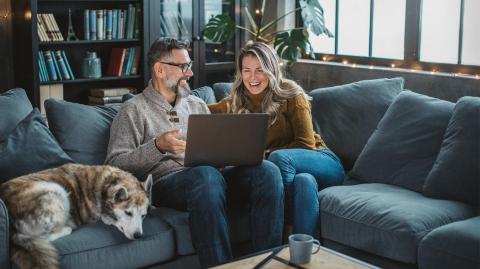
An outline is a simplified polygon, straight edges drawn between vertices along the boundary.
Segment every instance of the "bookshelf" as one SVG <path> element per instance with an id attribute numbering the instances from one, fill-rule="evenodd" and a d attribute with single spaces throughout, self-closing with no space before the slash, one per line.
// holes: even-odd
<path id="1" fill-rule="evenodd" d="M 40 89 L 46 85 L 56 85 L 61 84 L 63 88 L 63 98 L 68 101 L 87 104 L 90 89 L 101 88 L 127 87 L 142 90 L 146 84 L 145 68 L 146 40 L 143 31 L 146 20 L 145 12 L 148 0 L 17 0 L 12 2 L 12 10 L 18 15 L 14 17 L 14 57 L 15 85 L 25 89 L 33 105 L 40 108 L 41 96 Z M 125 19 L 132 6 L 136 9 L 131 18 L 133 26 L 129 26 L 127 18 L 122 26 L 124 38 L 115 35 L 109 40 L 103 31 L 104 40 L 86 40 L 84 31 L 86 26 L 85 17 L 86 10 L 99 12 L 91 14 L 104 14 L 100 10 L 120 13 L 125 10 Z M 63 51 L 71 70 L 75 79 L 63 79 L 54 80 L 49 76 L 40 78 L 47 71 L 40 61 L 45 51 Z M 128 69 L 121 69 L 122 76 L 115 76 L 107 75 L 112 48 L 134 48 L 140 52 L 134 64 L 133 59 L 128 62 L 130 69 L 133 65 L 137 66 L 135 74 Z M 44 20 L 41 14 L 52 14 L 63 37 L 62 41 L 40 41 L 39 34 L 39 26 Z M 82 66 L 83 60 L 88 52 L 95 52 L 101 63 L 101 70 L 102 76 L 98 78 L 83 77 Z M 69 10 L 70 8 L 73 29 L 78 40 L 67 40 L 69 25 Z M 127 27 L 133 27 L 131 36 L 127 38 Z M 101 21 L 107 23 L 107 13 Z M 135 36 L 135 26 L 139 28 Z M 62 72 L 61 68 L 57 68 L 57 72 Z M 120 26 L 120 21 L 116 25 Z M 136 12 L 139 8 L 140 12 Z"/>

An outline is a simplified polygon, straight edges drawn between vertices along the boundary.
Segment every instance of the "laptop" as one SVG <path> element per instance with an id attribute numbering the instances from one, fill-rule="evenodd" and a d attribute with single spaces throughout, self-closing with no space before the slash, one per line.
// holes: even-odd
<path id="1" fill-rule="evenodd" d="M 216 167 L 233 166 L 241 166 L 256 165 L 260 164 L 263 158 L 269 116 L 265 113 L 251 113 L 249 114 L 194 114 L 189 116 L 187 134 L 186 148 L 184 165 L 188 167 L 200 165 L 208 165 Z"/>

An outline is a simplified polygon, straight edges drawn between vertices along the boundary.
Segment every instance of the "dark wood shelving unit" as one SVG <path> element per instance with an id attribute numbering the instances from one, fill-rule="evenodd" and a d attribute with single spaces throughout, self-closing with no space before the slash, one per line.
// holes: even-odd
<path id="1" fill-rule="evenodd" d="M 64 99 L 68 101 L 87 104 L 88 100 L 89 90 L 94 88 L 127 87 L 142 90 L 145 86 L 147 79 L 145 73 L 145 49 L 146 40 L 144 32 L 146 22 L 145 10 L 148 10 L 148 0 L 20 0 L 12 1 L 12 8 L 15 14 L 23 14 L 14 18 L 14 42 L 17 46 L 14 51 L 15 86 L 24 88 L 34 106 L 40 107 L 40 86 L 58 84 L 62 84 Z M 83 40 L 83 10 L 88 9 L 92 10 L 105 9 L 126 9 L 130 3 L 141 8 L 140 27 L 140 37 L 131 39 L 93 40 Z M 46 50 L 64 50 L 74 75 L 75 80 L 61 80 L 41 82 L 39 77 L 38 52 Z M 139 46 L 142 50 L 138 65 L 138 75 L 113 77 L 105 75 L 109 62 L 112 48 L 126 48 Z M 46 13 L 53 13 L 64 39 L 68 36 L 68 17 L 69 9 L 71 9 L 73 26 L 75 33 L 79 40 L 73 41 L 58 41 L 40 42 L 37 31 L 37 14 Z M 96 52 L 101 61 L 102 77 L 97 79 L 82 78 L 81 71 L 82 61 L 88 51 Z"/>

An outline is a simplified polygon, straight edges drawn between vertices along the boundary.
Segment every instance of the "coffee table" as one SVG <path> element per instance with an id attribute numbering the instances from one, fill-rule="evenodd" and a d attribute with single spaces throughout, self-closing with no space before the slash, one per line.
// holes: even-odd
<path id="1" fill-rule="evenodd" d="M 328 269 L 360 269 L 379 268 L 354 258 L 340 253 L 322 246 L 319 252 L 315 254 L 313 254 L 310 263 L 306 264 L 289 264 L 289 251 L 288 244 L 280 247 L 250 255 L 246 257 L 237 259 L 228 263 L 213 268 L 218 269 L 256 269 L 260 268 L 265 269 L 285 269 L 300 268 L 311 269 L 315 268 Z"/>

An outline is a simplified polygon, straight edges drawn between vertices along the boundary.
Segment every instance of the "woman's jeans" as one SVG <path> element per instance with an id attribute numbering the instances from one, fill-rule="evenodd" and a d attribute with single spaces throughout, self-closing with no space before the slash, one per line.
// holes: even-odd
<path id="1" fill-rule="evenodd" d="M 232 258 L 232 254 L 229 235 L 229 228 L 226 210 L 227 204 L 237 204 L 241 203 L 249 205 L 250 218 L 249 227 L 254 250 L 257 251 L 281 245 L 282 241 L 284 214 L 284 190 L 281 176 L 278 167 L 268 161 L 263 161 L 259 166 L 230 167 L 225 168 L 221 171 L 211 166 L 196 166 L 161 178 L 153 187 L 153 205 L 158 206 L 166 206 L 189 212 L 189 224 L 193 244 L 198 254 L 201 266 L 208 267 L 225 262 Z"/>
<path id="2" fill-rule="evenodd" d="M 285 149 L 273 151 L 267 159 L 279 166 L 284 185 L 286 198 L 285 205 L 286 224 L 292 224 L 293 228 L 293 233 L 299 233 L 308 234 L 318 238 L 319 218 L 319 210 L 318 191 L 329 186 L 342 184 L 344 177 L 344 170 L 337 156 L 330 149 L 312 150 L 294 148 L 296 149 Z"/>

